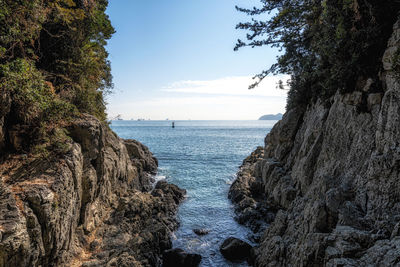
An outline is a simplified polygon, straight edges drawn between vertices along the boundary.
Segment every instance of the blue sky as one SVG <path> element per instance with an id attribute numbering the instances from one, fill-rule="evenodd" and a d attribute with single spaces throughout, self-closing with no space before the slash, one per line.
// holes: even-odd
<path id="1" fill-rule="evenodd" d="M 235 10 L 235 5 L 249 7 L 260 4 L 255 0 L 167 0 L 111 0 L 107 12 L 116 31 L 108 46 L 115 86 L 113 94 L 107 97 L 109 118 L 121 114 L 124 119 L 138 118 L 153 119 L 256 119 L 263 114 L 283 112 L 286 99 L 286 92 L 275 88 L 277 77 L 273 77 L 263 82 L 259 88 L 248 91 L 247 87 L 251 82 L 251 76 L 260 72 L 276 61 L 277 51 L 270 48 L 246 48 L 234 53 L 233 48 L 237 39 L 245 36 L 245 32 L 235 30 L 236 23 L 250 19 Z"/>

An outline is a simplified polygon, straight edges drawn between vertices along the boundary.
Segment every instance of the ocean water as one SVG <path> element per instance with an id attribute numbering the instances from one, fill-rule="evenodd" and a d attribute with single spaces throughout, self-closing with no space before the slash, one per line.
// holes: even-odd
<path id="1" fill-rule="evenodd" d="M 235 178 L 236 173 L 244 158 L 248 156 L 257 146 L 262 146 L 266 135 L 277 121 L 175 121 L 175 128 L 171 127 L 171 121 L 113 121 L 111 127 L 120 137 L 136 139 L 149 147 L 159 161 L 159 170 L 156 179 L 164 179 L 187 190 L 187 198 L 180 207 L 177 215 L 180 222 L 180 226 L 173 236 L 173 247 L 202 255 L 201 266 L 247 266 L 247 263 L 230 263 L 223 258 L 219 251 L 219 246 L 227 237 L 232 236 L 248 241 L 250 231 L 237 223 L 234 219 L 234 212 L 232 203 L 227 198 L 230 185 Z M 196 228 L 204 228 L 210 230 L 210 234 L 203 236 L 198 236 L 192 232 Z"/>

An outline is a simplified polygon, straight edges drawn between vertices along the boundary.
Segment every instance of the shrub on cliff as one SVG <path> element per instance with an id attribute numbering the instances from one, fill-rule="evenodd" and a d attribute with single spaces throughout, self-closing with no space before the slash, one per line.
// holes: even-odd
<path id="1" fill-rule="evenodd" d="M 51 129 L 82 112 L 94 115 L 101 120 L 106 120 L 104 97 L 112 88 L 112 79 L 108 57 L 105 47 L 114 30 L 105 12 L 108 0 L 0 0 L 0 92 L 10 97 L 10 109 L 5 118 L 5 126 L 10 127 L 18 124 L 26 126 L 34 132 L 43 132 L 43 129 Z"/>
<path id="2" fill-rule="evenodd" d="M 46 83 L 41 72 L 36 69 L 32 62 L 22 59 L 17 59 L 11 62 L 8 62 L 0 66 L 0 74 L 2 78 L 0 81 L 0 87 L 8 90 L 12 100 L 13 109 L 13 113 L 9 115 L 15 122 L 27 125 L 38 125 L 43 122 L 53 122 L 65 118 L 69 115 L 73 114 L 76 109 L 72 104 L 62 99 L 55 93 L 53 88 Z"/>
<path id="3" fill-rule="evenodd" d="M 271 73 L 285 73 L 291 75 L 290 86 L 287 108 L 302 105 L 306 105 L 316 99 L 330 97 L 338 90 L 343 93 L 356 89 L 357 85 L 361 86 L 368 77 L 376 77 L 381 66 L 381 58 L 392 30 L 392 26 L 397 17 L 400 6 L 399 1 L 385 0 L 380 1 L 370 0 L 361 1 L 357 0 L 261 0 L 262 5 L 258 8 L 248 9 L 237 7 L 238 10 L 253 17 L 252 22 L 238 23 L 237 28 L 247 30 L 247 43 L 239 39 L 234 50 L 244 46 L 253 47 L 267 45 L 280 48 L 285 51 L 270 68 L 256 76 L 257 82 L 249 87 L 254 87 L 265 77 Z"/>

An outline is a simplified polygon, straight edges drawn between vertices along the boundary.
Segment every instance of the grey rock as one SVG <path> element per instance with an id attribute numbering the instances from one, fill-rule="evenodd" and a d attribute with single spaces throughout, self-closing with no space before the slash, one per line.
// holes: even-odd
<path id="1" fill-rule="evenodd" d="M 158 162 L 158 161 L 153 155 L 148 148 L 148 147 L 135 140 L 129 139 L 125 139 L 124 142 L 131 160 L 139 160 L 139 162 L 144 171 L 149 172 L 154 174 L 157 172 Z"/>
<path id="2" fill-rule="evenodd" d="M 244 241 L 233 237 L 229 237 L 221 244 L 220 249 L 221 254 L 227 259 L 234 262 L 241 262 L 246 260 L 249 259 L 252 246 L 247 243 Z"/>
<path id="3" fill-rule="evenodd" d="M 181 249 L 177 248 L 176 249 L 172 249 L 164 251 L 163 256 L 163 267 L 195 267 L 199 266 L 202 257 L 198 254 L 193 254 L 187 253 Z"/>
<path id="4" fill-rule="evenodd" d="M 338 93 L 326 102 L 318 101 L 308 106 L 306 110 L 289 110 L 273 128 L 265 140 L 264 155 L 246 166 L 247 171 L 239 170 L 236 181 L 232 184 L 229 195 L 240 212 L 263 203 L 266 211 L 262 217 L 266 218 L 265 214 L 273 212 L 272 220 L 264 232 L 257 247 L 254 248 L 254 266 L 398 266 L 400 261 L 399 238 L 400 204 L 399 205 L 400 179 L 400 88 L 399 75 L 392 70 L 392 56 L 400 48 L 399 32 L 400 22 L 394 26 L 394 32 L 382 60 L 383 70 L 380 76 L 385 92 L 375 92 L 371 89 L 344 95 Z M 262 188 L 262 194 L 255 197 L 250 190 L 252 184 L 257 184 L 257 188 Z M 257 218 L 260 213 L 249 213 L 247 221 L 254 225 L 252 218 Z"/>
<path id="5" fill-rule="evenodd" d="M 211 231 L 207 229 L 201 229 L 195 228 L 197 229 L 193 229 L 193 232 L 197 235 L 201 236 L 206 235 Z"/>

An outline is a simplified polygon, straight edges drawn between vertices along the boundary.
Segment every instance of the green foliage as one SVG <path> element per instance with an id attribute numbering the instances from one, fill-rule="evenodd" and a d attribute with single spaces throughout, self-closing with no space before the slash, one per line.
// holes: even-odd
<path id="1" fill-rule="evenodd" d="M 85 1 L 77 0 L 0 0 L 0 64 L 5 68 L 14 62 L 22 59 L 28 61 L 36 66 L 37 75 L 41 73 L 45 81 L 49 82 L 54 89 L 56 95 L 75 106 L 82 112 L 86 112 L 95 115 L 105 121 L 105 104 L 103 98 L 104 94 L 109 93 L 113 86 L 108 54 L 105 47 L 114 30 L 105 12 L 108 2 L 104 0 L 89 0 Z M 41 90 L 38 84 L 33 86 Z M 33 76 L 25 79 L 34 78 Z"/>
<path id="2" fill-rule="evenodd" d="M 44 159 L 50 159 L 50 156 L 59 155 L 63 155 L 69 151 L 71 147 L 72 139 L 68 136 L 68 132 L 64 128 L 60 127 L 55 127 L 48 130 L 49 126 L 42 122 L 40 129 L 39 127 L 38 142 L 33 147 L 31 152 L 38 157 Z"/>
<path id="3" fill-rule="evenodd" d="M 10 115 L 14 117 L 14 122 L 29 125 L 37 125 L 41 122 L 54 122 L 61 119 L 65 119 L 76 114 L 76 108 L 72 104 L 61 99 L 53 92 L 50 86 L 46 84 L 40 71 L 29 61 L 22 59 L 17 59 L 0 66 L 0 90 L 10 92 L 12 101 L 13 113 Z"/>
<path id="4" fill-rule="evenodd" d="M 400 7 L 400 3 L 396 1 L 384 0 L 380 1 L 368 0 L 363 1 L 357 0 L 261 0 L 262 5 L 260 8 L 246 9 L 237 7 L 238 10 L 252 16 L 260 17 L 265 16 L 266 20 L 258 20 L 253 18 L 251 22 L 239 23 L 236 28 L 247 30 L 247 43 L 239 39 L 234 50 L 244 46 L 253 47 L 267 45 L 280 48 L 285 51 L 270 68 L 256 76 L 257 82 L 249 87 L 254 87 L 269 74 L 286 73 L 292 76 L 290 83 L 291 88 L 289 93 L 287 109 L 298 105 L 306 105 L 318 98 L 327 98 L 333 95 L 338 90 L 343 93 L 355 90 L 357 82 L 371 77 L 377 77 L 381 64 L 381 57 L 390 35 Z"/>
<path id="5" fill-rule="evenodd" d="M 104 95 L 110 92 L 113 88 L 110 64 L 105 46 L 114 32 L 105 10 L 108 4 L 108 0 L 0 0 L 0 92 L 5 95 L 9 95 L 11 99 L 11 109 L 7 118 L 7 125 L 21 124 L 29 127 L 36 135 L 37 143 L 35 149 L 39 151 L 56 144 L 55 150 L 63 151 L 63 142 L 58 142 L 60 135 L 51 130 L 62 126 L 65 122 L 81 113 L 89 113 L 104 121 L 106 120 Z"/>

